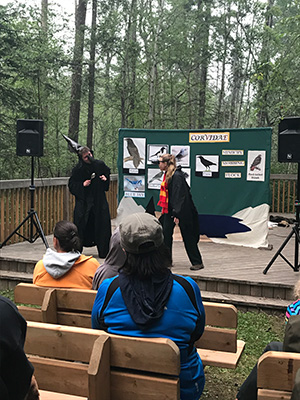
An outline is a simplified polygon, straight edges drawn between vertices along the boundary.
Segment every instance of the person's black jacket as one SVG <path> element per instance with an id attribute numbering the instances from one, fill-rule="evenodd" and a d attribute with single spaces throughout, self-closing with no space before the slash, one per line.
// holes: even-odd
<path id="1" fill-rule="evenodd" d="M 174 217 L 178 217 L 180 225 L 188 225 L 195 235 L 199 235 L 199 230 L 198 213 L 191 196 L 190 189 L 189 185 L 187 183 L 183 173 L 181 170 L 181 167 L 178 167 L 172 177 L 168 184 L 169 204 L 169 214 Z"/>

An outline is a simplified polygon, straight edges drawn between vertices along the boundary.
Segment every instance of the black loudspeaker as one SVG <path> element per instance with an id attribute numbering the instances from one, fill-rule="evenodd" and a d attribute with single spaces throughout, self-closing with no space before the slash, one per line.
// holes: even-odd
<path id="1" fill-rule="evenodd" d="M 41 120 L 17 119 L 17 141 L 16 152 L 17 156 L 36 156 L 38 157 L 43 156 L 43 146 L 44 126 L 44 122 Z"/>
<path id="2" fill-rule="evenodd" d="M 295 162 L 300 163 L 300 117 L 287 117 L 282 120 L 279 124 L 278 135 L 278 162 Z"/>

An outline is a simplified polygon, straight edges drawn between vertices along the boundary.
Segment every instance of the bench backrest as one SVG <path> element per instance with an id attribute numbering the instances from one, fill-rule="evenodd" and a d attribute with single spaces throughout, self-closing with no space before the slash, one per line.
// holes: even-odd
<path id="1" fill-rule="evenodd" d="M 258 396 L 258 400 L 275 399 L 290 399 L 294 384 L 296 372 L 300 367 L 300 354 L 296 353 L 269 351 L 261 356 L 258 362 L 258 373 L 257 378 Z"/>
<path id="2" fill-rule="evenodd" d="M 26 320 L 33 321 L 51 323 L 55 323 L 63 325 L 76 326 L 88 328 L 91 327 L 91 312 L 96 294 L 96 291 L 90 290 L 66 289 L 61 289 L 40 287 L 32 284 L 25 284 L 21 283 L 15 287 L 15 302 L 20 303 L 38 306 L 38 308 L 34 308 L 26 306 L 19 306 L 19 310 Z M 221 303 L 203 302 L 206 314 L 206 325 L 204 333 L 200 340 L 195 343 L 197 348 L 234 353 L 237 353 L 237 308 L 231 305 Z"/>
<path id="3" fill-rule="evenodd" d="M 35 375 L 40 389 L 79 396 L 87 397 L 91 400 L 104 400 L 161 399 L 179 399 L 180 395 L 179 383 L 180 363 L 180 355 L 178 347 L 170 339 L 160 338 L 149 339 L 110 335 L 102 331 L 85 328 L 80 328 L 33 322 L 28 321 L 25 350 L 35 369 Z"/>

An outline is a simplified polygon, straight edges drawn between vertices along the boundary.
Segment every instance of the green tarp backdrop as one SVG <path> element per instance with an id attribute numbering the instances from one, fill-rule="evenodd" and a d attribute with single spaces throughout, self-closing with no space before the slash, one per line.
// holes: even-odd
<path id="1" fill-rule="evenodd" d="M 163 178 L 157 163 L 160 154 L 173 153 L 186 176 L 187 181 L 191 188 L 193 199 L 199 214 L 201 233 L 224 243 L 241 244 L 254 247 L 267 246 L 267 225 L 269 206 L 270 153 L 271 149 L 271 128 L 251 128 L 247 129 L 195 130 L 169 130 L 119 129 L 119 154 L 118 158 L 119 180 L 119 187 L 118 191 L 119 201 L 124 197 L 132 197 L 136 203 L 146 208 L 152 197 L 157 211 L 161 209 L 157 206 L 160 184 Z"/>

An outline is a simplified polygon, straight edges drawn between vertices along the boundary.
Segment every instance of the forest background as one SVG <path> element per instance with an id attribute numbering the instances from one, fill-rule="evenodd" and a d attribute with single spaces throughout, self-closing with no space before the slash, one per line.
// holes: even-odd
<path id="1" fill-rule="evenodd" d="M 37 177 L 68 176 L 78 158 L 68 150 L 63 134 L 94 149 L 96 158 L 103 159 L 111 168 L 113 172 L 117 172 L 118 129 L 122 127 L 160 129 L 221 129 L 269 126 L 273 128 L 271 172 L 295 172 L 295 164 L 278 164 L 277 159 L 277 140 L 278 124 L 283 117 L 300 115 L 300 50 L 300 0 L 73 0 L 74 15 L 70 15 L 49 0 L 39 0 L 34 3 L 17 1 L 0 6 L 0 179 L 30 178 L 30 157 L 16 157 L 16 119 L 42 119 L 45 125 L 44 156 L 38 158 Z"/>

